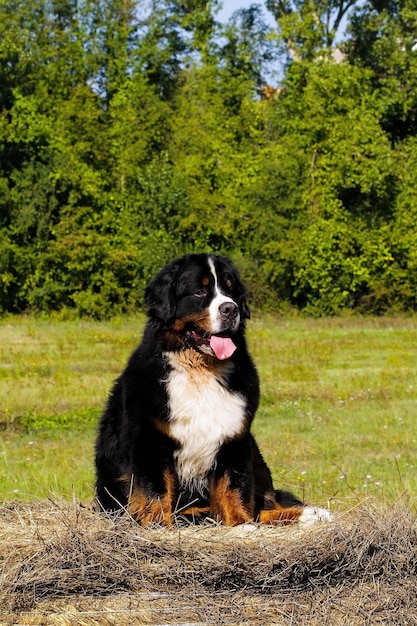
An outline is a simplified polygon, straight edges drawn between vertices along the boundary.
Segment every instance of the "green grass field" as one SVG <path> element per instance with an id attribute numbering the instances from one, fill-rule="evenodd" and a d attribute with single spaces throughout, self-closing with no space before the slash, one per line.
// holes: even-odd
<path id="1" fill-rule="evenodd" d="M 370 495 L 392 502 L 407 491 L 414 507 L 417 482 L 416 470 L 417 434 L 417 318 L 344 318 L 320 319 L 256 317 L 248 323 L 248 342 L 261 378 L 262 401 L 254 425 L 254 430 L 264 455 L 271 467 L 277 487 L 289 488 L 307 501 L 330 506 L 338 511 L 348 508 Z M 2 427 L 0 453 L 0 499 L 5 501 L 59 496 L 84 500 L 92 498 L 94 481 L 93 452 L 96 425 L 109 389 L 141 335 L 144 318 L 117 319 L 108 322 L 47 320 L 30 317 L 8 317 L 0 321 L 1 360 L 0 365 L 0 421 Z"/>

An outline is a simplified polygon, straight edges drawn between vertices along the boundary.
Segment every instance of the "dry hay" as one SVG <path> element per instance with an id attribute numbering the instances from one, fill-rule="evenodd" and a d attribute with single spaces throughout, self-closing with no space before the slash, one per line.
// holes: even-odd
<path id="1" fill-rule="evenodd" d="M 367 505 L 339 516 L 335 522 L 306 528 L 297 527 L 277 528 L 258 527 L 252 532 L 209 525 L 168 529 L 139 527 L 126 516 L 105 516 L 77 503 L 44 501 L 33 504 L 11 503 L 0 508 L 1 560 L 0 611 L 2 625 L 33 625 L 84 626 L 103 625 L 132 626 L 137 624 L 197 626 L 210 625 L 308 625 L 417 624 L 417 546 L 416 521 L 404 504 L 393 509 Z"/>

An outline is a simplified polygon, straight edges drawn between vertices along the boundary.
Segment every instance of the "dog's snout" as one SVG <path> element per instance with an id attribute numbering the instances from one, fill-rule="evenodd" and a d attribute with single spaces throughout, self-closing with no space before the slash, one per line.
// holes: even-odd
<path id="1" fill-rule="evenodd" d="M 234 333 L 238 330 L 240 323 L 240 310 L 238 305 L 232 299 L 227 297 L 220 293 L 212 302 L 209 308 L 211 326 L 210 333 L 215 335 L 222 333 Z"/>
<path id="2" fill-rule="evenodd" d="M 220 303 L 219 310 L 220 314 L 223 319 L 232 320 L 236 318 L 238 314 L 238 306 L 233 302 L 228 301 L 221 304 Z"/>

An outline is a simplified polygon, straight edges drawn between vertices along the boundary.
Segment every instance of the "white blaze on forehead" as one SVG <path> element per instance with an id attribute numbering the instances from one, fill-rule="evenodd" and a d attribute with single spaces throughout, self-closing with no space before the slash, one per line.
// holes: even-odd
<path id="1" fill-rule="evenodd" d="M 224 303 L 228 302 L 236 304 L 233 299 L 221 292 L 218 282 L 218 278 L 213 258 L 209 257 L 208 262 L 210 269 L 210 271 L 214 279 L 214 297 L 209 306 L 209 312 L 212 329 L 211 331 L 213 334 L 221 332 L 223 330 L 221 317 L 219 307 Z M 236 323 L 237 327 L 240 322 L 240 316 L 238 312 Z"/>

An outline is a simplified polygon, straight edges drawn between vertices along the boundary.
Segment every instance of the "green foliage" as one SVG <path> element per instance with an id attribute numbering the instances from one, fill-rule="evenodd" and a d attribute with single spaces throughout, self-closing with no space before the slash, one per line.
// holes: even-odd
<path id="1" fill-rule="evenodd" d="M 416 7 L 412 0 L 375 4 L 341 0 L 323 3 L 307 0 L 265 2 L 276 21 L 276 29 L 266 25 L 261 5 L 237 11 L 226 26 L 215 21 L 220 2 L 159 0 L 146 7 L 138 1 L 2 0 L 0 6 L 0 311 L 71 311 L 96 318 L 131 311 L 142 305 L 143 289 L 153 274 L 170 258 L 195 249 L 226 253 L 236 260 L 256 305 L 273 308 L 297 307 L 315 315 L 354 310 L 379 313 L 415 309 L 417 251 L 413 234 L 416 217 L 417 53 L 415 46 Z M 350 10 L 348 33 L 340 46 L 345 56 L 341 63 L 333 60 L 335 34 L 340 21 Z M 271 72 L 281 76 L 277 90 L 266 84 Z"/>
<path id="2" fill-rule="evenodd" d="M 33 271 L 32 260 L 28 256 L 26 250 L 13 241 L 6 229 L 1 229 L 0 234 L 0 311 L 18 312 L 24 308 L 26 303 L 21 291 L 21 286 L 24 282 L 27 276 Z"/>
<path id="3" fill-rule="evenodd" d="M 399 2 L 378 3 L 372 6 L 366 2 L 358 7 L 352 16 L 350 31 L 351 36 L 346 45 L 346 49 L 353 63 L 373 69 L 373 86 L 380 97 L 378 105 L 381 117 L 381 126 L 394 141 L 404 139 L 409 135 L 415 136 L 417 128 L 417 55 L 415 50 L 417 17 L 417 10 L 414 0 L 403 0 Z"/>

